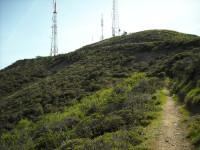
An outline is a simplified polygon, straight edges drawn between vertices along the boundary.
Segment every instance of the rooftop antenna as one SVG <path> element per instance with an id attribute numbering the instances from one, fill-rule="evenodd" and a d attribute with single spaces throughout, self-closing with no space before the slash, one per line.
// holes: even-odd
<path id="1" fill-rule="evenodd" d="M 54 56 L 58 54 L 58 50 L 57 37 L 57 17 L 56 4 L 56 0 L 53 0 L 53 15 L 52 19 L 53 23 L 52 28 L 52 36 L 51 41 L 52 39 L 51 43 L 51 47 L 50 56 Z"/>
<path id="2" fill-rule="evenodd" d="M 104 26 L 103 13 L 101 16 L 101 23 L 102 33 L 101 40 L 104 40 L 104 32 L 103 34 L 104 30 Z"/>
<path id="3" fill-rule="evenodd" d="M 113 0 L 113 4 L 112 19 L 112 35 L 113 37 L 118 36 L 120 31 L 119 26 L 119 22 L 118 7 L 118 0 Z"/>

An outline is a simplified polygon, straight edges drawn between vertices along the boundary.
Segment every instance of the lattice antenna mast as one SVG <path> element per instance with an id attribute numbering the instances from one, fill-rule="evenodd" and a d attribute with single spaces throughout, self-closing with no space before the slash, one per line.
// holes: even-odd
<path id="1" fill-rule="evenodd" d="M 101 23 L 102 33 L 101 40 L 104 40 L 104 24 L 103 13 L 101 16 Z"/>
<path id="2" fill-rule="evenodd" d="M 54 11 L 53 9 L 53 15 L 52 19 L 53 23 L 52 28 L 52 38 L 51 41 L 52 39 L 51 43 L 51 47 L 50 56 L 54 56 L 58 54 L 58 50 L 57 37 L 57 17 L 56 4 L 56 0 L 53 0 L 53 7 Z"/>
<path id="3" fill-rule="evenodd" d="M 112 19 L 112 35 L 113 37 L 118 36 L 120 31 L 119 26 L 119 22 L 118 7 L 118 0 L 113 0 L 113 4 Z"/>

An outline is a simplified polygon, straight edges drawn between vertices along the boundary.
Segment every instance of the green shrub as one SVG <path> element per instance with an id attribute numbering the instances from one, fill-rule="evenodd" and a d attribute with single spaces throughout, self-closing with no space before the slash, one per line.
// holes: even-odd
<path id="1" fill-rule="evenodd" d="M 14 145 L 21 144 L 17 142 L 19 141 L 21 134 L 20 135 L 19 131 L 16 130 L 15 129 L 14 134 L 11 134 L 7 133 L 2 135 L 1 138 L 2 142 L 7 144 L 8 145 L 13 146 Z"/>
<path id="2" fill-rule="evenodd" d="M 136 131 L 132 130 L 129 131 L 125 130 L 121 130 L 116 132 L 111 133 L 107 133 L 99 137 L 85 143 L 80 147 L 78 148 L 81 150 L 88 149 L 86 150 L 90 150 L 111 149 L 128 149 L 132 150 L 136 149 L 133 147 L 136 146 L 140 144 L 143 140 L 139 134 L 140 131 Z"/>
<path id="3" fill-rule="evenodd" d="M 187 136 L 193 141 L 193 143 L 196 147 L 200 147 L 200 116 L 193 118 L 189 123 L 188 125 L 189 127 Z"/>
<path id="4" fill-rule="evenodd" d="M 38 142 L 37 143 L 35 147 L 37 148 L 35 149 L 47 149 L 52 150 L 58 147 L 58 145 L 59 147 L 61 143 L 66 140 L 67 136 L 66 138 L 66 133 L 64 132 L 52 131 L 51 129 L 47 129 L 49 130 L 45 132 L 41 134 L 41 135 Z"/>
<path id="5" fill-rule="evenodd" d="M 192 90 L 187 94 L 187 96 L 185 98 L 185 102 L 187 106 L 192 107 L 200 106 L 200 88 L 196 88 Z"/>
<path id="6" fill-rule="evenodd" d="M 124 119 L 120 116 L 112 115 L 113 116 L 109 116 L 105 118 L 102 122 L 102 128 L 104 132 L 114 132 L 118 130 L 124 126 L 125 124 L 125 123 Z"/>

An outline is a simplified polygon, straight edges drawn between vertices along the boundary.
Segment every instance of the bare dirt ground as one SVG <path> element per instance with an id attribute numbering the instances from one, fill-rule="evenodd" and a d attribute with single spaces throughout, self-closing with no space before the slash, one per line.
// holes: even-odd
<path id="1" fill-rule="evenodd" d="M 178 107 L 172 99 L 172 98 L 169 94 L 168 90 L 166 89 L 164 89 L 165 92 L 167 97 L 167 101 L 163 108 L 163 120 L 158 137 L 154 146 L 156 146 L 152 149 L 157 150 L 193 150 L 193 149 L 189 142 L 185 137 L 184 132 L 184 130 L 181 125 L 181 115 L 178 111 Z"/>

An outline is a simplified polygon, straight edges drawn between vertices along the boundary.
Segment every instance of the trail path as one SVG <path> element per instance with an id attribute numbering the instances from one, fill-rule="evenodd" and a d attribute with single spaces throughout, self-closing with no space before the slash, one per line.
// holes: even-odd
<path id="1" fill-rule="evenodd" d="M 181 119 L 181 115 L 178 111 L 178 107 L 174 102 L 169 94 L 168 90 L 165 88 L 164 90 L 166 94 L 167 98 L 167 101 L 165 105 L 164 105 L 163 119 L 161 127 L 160 132 L 156 141 L 155 148 L 153 149 L 158 150 L 191 150 L 193 149 L 190 145 L 189 141 L 185 138 L 184 133 L 184 129 L 182 128 L 180 123 Z"/>

